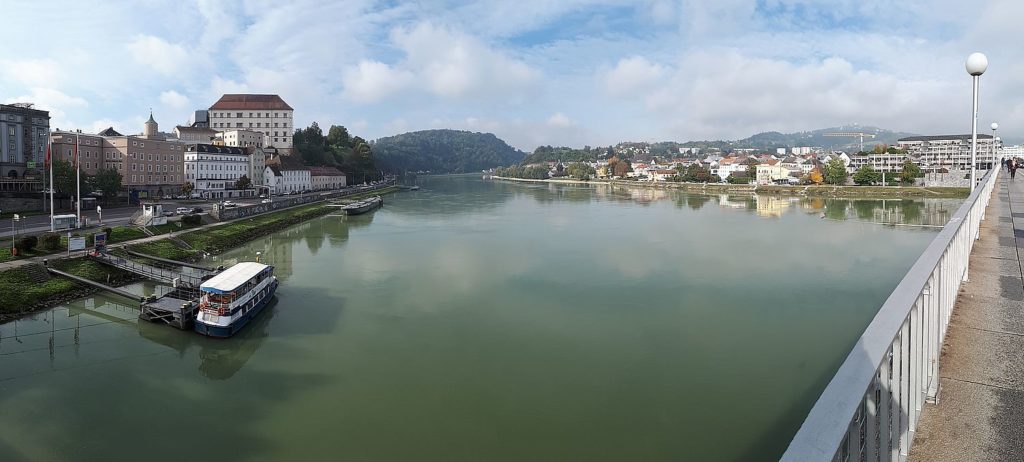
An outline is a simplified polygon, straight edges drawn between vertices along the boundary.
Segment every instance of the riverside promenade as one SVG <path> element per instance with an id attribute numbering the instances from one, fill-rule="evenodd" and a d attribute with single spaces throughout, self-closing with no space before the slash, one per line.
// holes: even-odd
<path id="1" fill-rule="evenodd" d="M 1003 173 L 995 190 L 970 258 L 969 280 L 962 285 L 942 348 L 940 365 L 941 389 L 938 405 L 925 405 L 909 456 L 909 461 L 1024 461 L 1024 286 L 1022 256 L 1024 252 L 1024 179 L 1010 180 L 1008 174 Z"/>

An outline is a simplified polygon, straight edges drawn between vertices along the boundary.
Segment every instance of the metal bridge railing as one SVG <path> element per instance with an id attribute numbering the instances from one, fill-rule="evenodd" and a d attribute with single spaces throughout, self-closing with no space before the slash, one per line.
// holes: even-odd
<path id="1" fill-rule="evenodd" d="M 925 401 L 937 403 L 939 388 L 939 363 L 941 348 L 961 282 L 967 280 L 969 258 L 999 173 L 999 168 L 988 171 L 978 186 L 919 258 L 877 313 L 812 408 L 782 457 L 781 461 L 903 461 L 907 458 Z"/>

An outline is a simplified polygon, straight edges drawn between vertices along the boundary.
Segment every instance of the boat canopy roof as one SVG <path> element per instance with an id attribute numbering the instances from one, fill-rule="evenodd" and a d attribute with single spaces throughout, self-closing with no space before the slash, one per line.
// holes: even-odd
<path id="1" fill-rule="evenodd" d="M 252 262 L 241 262 L 227 269 L 201 284 L 200 291 L 215 293 L 228 293 L 233 291 L 265 270 L 272 267 L 260 263 Z"/>

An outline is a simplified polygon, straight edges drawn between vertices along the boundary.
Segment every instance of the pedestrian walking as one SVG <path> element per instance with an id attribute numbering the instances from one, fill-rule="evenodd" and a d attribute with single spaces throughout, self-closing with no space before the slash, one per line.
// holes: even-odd
<path id="1" fill-rule="evenodd" d="M 1019 166 L 1015 158 L 1009 161 L 1008 166 L 1008 167 L 1010 171 L 1011 180 L 1015 179 L 1015 173 Z"/>

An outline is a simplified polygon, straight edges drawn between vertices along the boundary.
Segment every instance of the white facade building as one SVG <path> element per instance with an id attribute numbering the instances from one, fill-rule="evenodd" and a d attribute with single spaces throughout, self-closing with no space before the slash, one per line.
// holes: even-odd
<path id="1" fill-rule="evenodd" d="M 184 155 L 184 164 L 185 180 L 193 184 L 193 193 L 206 198 L 219 198 L 244 197 L 254 195 L 254 189 L 236 190 L 235 185 L 239 178 L 250 175 L 250 155 L 243 148 L 203 144 L 199 144 L 188 147 Z"/>
<path id="2" fill-rule="evenodd" d="M 294 110 L 279 95 L 249 94 L 225 94 L 208 109 L 210 128 L 220 131 L 235 130 L 248 130 L 263 133 L 263 147 L 274 147 L 286 149 L 291 149 L 293 145 L 292 137 L 294 130 L 293 120 Z"/>
<path id="3" fill-rule="evenodd" d="M 263 132 L 252 130 L 245 130 L 233 129 L 221 131 L 217 134 L 217 138 L 227 146 L 238 147 L 264 147 L 265 136 Z"/>
<path id="4" fill-rule="evenodd" d="M 342 188 L 347 185 L 347 175 L 334 167 L 310 167 L 311 189 L 316 190 L 334 190 Z"/>
<path id="5" fill-rule="evenodd" d="M 272 194 L 284 194 L 312 189 L 312 184 L 310 170 L 305 168 L 299 169 L 296 168 L 288 169 L 283 168 L 277 165 L 268 165 L 265 169 L 265 177 L 267 182 L 267 186 L 270 190 Z"/>
<path id="6" fill-rule="evenodd" d="M 938 136 L 920 136 L 898 139 L 899 148 L 906 150 L 908 156 L 926 170 L 946 169 L 951 170 L 970 170 L 971 158 L 971 135 L 942 135 Z M 977 168 L 986 169 L 994 164 L 998 164 L 996 153 L 997 144 L 991 135 L 983 134 L 977 134 Z"/>

